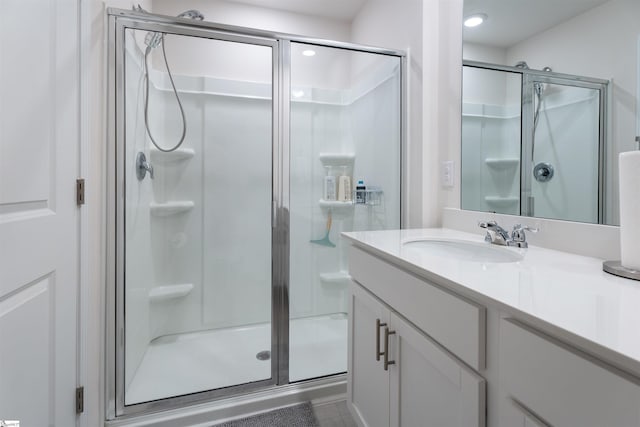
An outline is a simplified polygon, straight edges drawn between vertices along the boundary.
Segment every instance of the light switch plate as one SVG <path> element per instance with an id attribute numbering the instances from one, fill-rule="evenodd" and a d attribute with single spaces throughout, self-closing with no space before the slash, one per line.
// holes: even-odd
<path id="1" fill-rule="evenodd" d="M 454 176 L 454 161 L 443 161 L 441 169 L 441 183 L 442 187 L 446 188 L 450 188 L 454 187 L 455 183 Z"/>

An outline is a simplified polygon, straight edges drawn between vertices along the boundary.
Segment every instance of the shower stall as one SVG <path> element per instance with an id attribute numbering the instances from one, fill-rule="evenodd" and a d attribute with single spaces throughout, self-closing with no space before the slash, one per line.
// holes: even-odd
<path id="1" fill-rule="evenodd" d="M 111 9 L 109 13 L 110 114 L 109 135 L 110 237 L 108 279 L 109 321 L 108 416 L 113 417 L 175 407 L 282 385 L 341 375 L 347 367 L 347 284 L 346 245 L 339 236 L 344 231 L 401 227 L 401 157 L 403 141 L 404 53 L 388 50 L 207 23 L 195 10 L 175 18 Z"/>
<path id="2" fill-rule="evenodd" d="M 547 67 L 542 70 L 530 69 L 526 62 L 520 62 L 513 67 L 464 60 L 463 69 L 462 141 L 462 164 L 461 207 L 465 209 L 595 223 L 606 223 L 604 190 L 607 159 L 606 140 L 608 81 L 580 76 L 558 73 Z"/>

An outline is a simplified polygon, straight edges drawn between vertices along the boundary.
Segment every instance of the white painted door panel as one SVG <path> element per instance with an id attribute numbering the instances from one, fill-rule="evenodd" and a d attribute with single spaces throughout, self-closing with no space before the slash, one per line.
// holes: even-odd
<path id="1" fill-rule="evenodd" d="M 385 307 L 359 285 L 352 282 L 350 286 L 349 323 L 349 347 L 347 404 L 358 424 L 363 427 L 384 427 L 389 425 L 389 375 L 383 368 L 382 360 L 376 360 L 376 333 L 382 335 L 382 328 L 376 331 L 376 319 L 380 319 L 381 323 L 388 323 L 389 310 Z"/>
<path id="2" fill-rule="evenodd" d="M 390 320 L 390 328 L 396 333 L 390 337 L 390 356 L 395 363 L 389 367 L 390 377 L 390 427 L 485 427 L 485 401 L 486 383 L 484 379 L 453 357 L 408 323 L 392 312 Z"/>
<path id="3" fill-rule="evenodd" d="M 3 0 L 0 4 L 0 344 L 0 419 L 17 419 L 25 426 L 72 426 L 76 424 L 74 397 L 76 382 L 78 271 L 78 209 L 75 204 L 75 181 L 78 171 L 79 141 L 78 0 Z"/>

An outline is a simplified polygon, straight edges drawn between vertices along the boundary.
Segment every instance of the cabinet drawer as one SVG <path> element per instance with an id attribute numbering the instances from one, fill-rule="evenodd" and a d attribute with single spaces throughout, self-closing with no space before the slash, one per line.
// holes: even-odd
<path id="1" fill-rule="evenodd" d="M 500 426 L 521 425 L 523 413 L 539 420 L 537 425 L 571 427 L 628 427 L 640 425 L 640 387 L 636 380 L 579 352 L 511 319 L 503 319 L 500 324 L 500 393 L 503 397 L 500 409 Z"/>
<path id="2" fill-rule="evenodd" d="M 476 370 L 485 369 L 485 344 L 486 314 L 484 308 L 445 291 L 396 267 L 352 245 L 349 255 L 349 271 L 352 278 L 454 354 Z"/>

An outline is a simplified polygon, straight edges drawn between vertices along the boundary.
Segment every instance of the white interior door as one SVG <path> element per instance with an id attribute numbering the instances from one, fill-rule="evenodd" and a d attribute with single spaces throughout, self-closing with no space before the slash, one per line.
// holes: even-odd
<path id="1" fill-rule="evenodd" d="M 75 181 L 78 171 L 79 139 L 78 0 L 3 0 L 0 4 L 0 351 L 0 420 L 19 420 L 23 426 L 72 426 L 76 424 L 74 397 L 76 382 L 79 212 L 75 202 Z"/>

